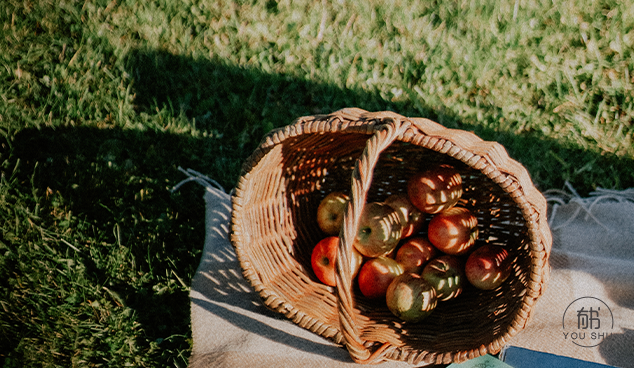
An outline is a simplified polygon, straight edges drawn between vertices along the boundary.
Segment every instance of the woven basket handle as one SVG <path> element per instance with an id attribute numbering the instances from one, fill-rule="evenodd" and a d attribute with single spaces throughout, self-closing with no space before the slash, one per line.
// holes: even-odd
<path id="1" fill-rule="evenodd" d="M 384 360 L 387 345 L 372 352 L 364 345 L 364 341 L 361 339 L 357 315 L 353 310 L 354 304 L 352 289 L 351 261 L 353 244 L 359 225 L 360 218 L 367 198 L 367 194 L 372 182 L 374 169 L 379 159 L 381 152 L 387 148 L 411 126 L 410 122 L 399 117 L 388 114 L 377 117 L 383 120 L 381 125 L 375 133 L 368 141 L 362 154 L 356 162 L 352 175 L 352 187 L 350 199 L 344 218 L 343 227 L 340 234 L 340 240 L 337 258 L 337 286 L 336 291 L 338 298 L 339 317 L 341 331 L 344 337 L 346 346 L 353 360 L 359 363 L 378 363 Z"/>

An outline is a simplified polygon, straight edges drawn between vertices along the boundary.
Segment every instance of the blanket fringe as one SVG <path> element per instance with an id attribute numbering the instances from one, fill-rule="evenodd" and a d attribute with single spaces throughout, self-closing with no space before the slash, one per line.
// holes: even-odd
<path id="1" fill-rule="evenodd" d="M 560 229 L 568 225 L 577 218 L 580 212 L 585 212 L 585 220 L 591 219 L 606 230 L 610 230 L 607 226 L 602 223 L 594 216 L 592 212 L 596 205 L 602 202 L 610 201 L 615 202 L 634 202 L 634 188 L 630 188 L 625 190 L 614 190 L 599 188 L 595 191 L 591 192 L 589 197 L 585 198 L 581 197 L 570 183 L 566 180 L 565 186 L 568 191 L 554 189 L 548 190 L 543 193 L 547 201 L 551 206 L 551 212 L 548 221 L 552 231 Z M 578 205 L 573 215 L 561 224 L 553 228 L 554 219 L 556 218 L 558 206 L 573 204 Z"/>
<path id="2" fill-rule="evenodd" d="M 205 187 L 209 189 L 219 189 L 223 192 L 226 193 L 225 189 L 216 181 L 203 174 L 191 169 L 186 170 L 179 166 L 177 169 L 189 177 L 181 181 L 172 188 L 169 192 L 173 193 L 180 189 L 181 186 L 189 182 L 194 181 Z"/>

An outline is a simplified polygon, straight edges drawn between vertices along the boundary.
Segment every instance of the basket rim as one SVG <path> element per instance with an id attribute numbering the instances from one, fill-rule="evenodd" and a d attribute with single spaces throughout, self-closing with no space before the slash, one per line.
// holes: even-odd
<path id="1" fill-rule="evenodd" d="M 489 344 L 466 351 L 451 352 L 439 355 L 435 353 L 412 351 L 406 346 L 399 347 L 387 346 L 377 349 L 366 359 L 352 358 L 362 362 L 378 362 L 384 360 L 408 360 L 416 363 L 438 361 L 458 362 L 501 349 L 505 342 L 526 327 L 536 301 L 544 292 L 549 272 L 548 260 L 553 243 L 546 217 L 547 202 L 534 186 L 526 169 L 516 161 L 510 158 L 505 148 L 497 142 L 484 141 L 471 132 L 447 128 L 426 118 L 408 118 L 390 111 L 370 112 L 356 108 L 346 108 L 330 114 L 300 117 L 287 126 L 275 129 L 265 135 L 258 147 L 244 163 L 238 184 L 232 198 L 231 241 L 236 251 L 244 276 L 269 308 L 281 313 L 293 322 L 335 342 L 347 344 L 346 338 L 338 328 L 315 319 L 295 307 L 268 288 L 246 254 L 242 251 L 243 235 L 249 236 L 241 229 L 241 208 L 249 204 L 242 202 L 248 188 L 249 171 L 261 161 L 271 149 L 289 139 L 309 134 L 336 133 L 359 133 L 371 136 L 385 127 L 387 123 L 397 120 L 407 125 L 407 130 L 396 139 L 418 145 L 452 157 L 481 172 L 508 193 L 521 210 L 529 234 L 531 265 L 526 291 L 519 307 L 507 329 Z"/>

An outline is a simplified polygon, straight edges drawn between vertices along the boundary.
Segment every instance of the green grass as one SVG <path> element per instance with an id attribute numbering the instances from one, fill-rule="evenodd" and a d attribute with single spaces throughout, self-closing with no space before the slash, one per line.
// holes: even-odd
<path id="1" fill-rule="evenodd" d="M 207 174 L 227 188 L 234 187 L 242 163 L 269 129 L 287 124 L 297 117 L 354 106 L 374 111 L 391 110 L 410 116 L 427 116 L 449 127 L 474 131 L 484 139 L 502 142 L 512 156 L 526 166 L 539 189 L 562 188 L 567 180 L 583 195 L 599 187 L 620 189 L 634 186 L 634 8 L 621 1 L 396 1 L 386 7 L 382 1 L 151 1 L 29 1 L 4 0 L 0 15 L 0 229 L 0 367 L 98 366 L 185 367 L 191 350 L 188 287 L 198 263 L 204 239 L 202 189 L 191 183 L 172 195 L 168 190 L 184 177 L 176 167 L 188 167 Z"/>

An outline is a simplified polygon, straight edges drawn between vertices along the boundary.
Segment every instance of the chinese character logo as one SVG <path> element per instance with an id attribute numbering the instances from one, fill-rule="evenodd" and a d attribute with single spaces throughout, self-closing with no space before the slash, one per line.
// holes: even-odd
<path id="1" fill-rule="evenodd" d="M 589 311 L 584 310 L 584 307 L 581 307 L 581 309 L 577 310 L 578 324 L 578 329 L 600 329 L 600 320 L 599 315 L 600 307 L 595 310 L 590 306 Z M 596 322 L 596 327 L 594 326 Z"/>
<path id="2" fill-rule="evenodd" d="M 614 322 L 612 313 L 607 304 L 597 298 L 591 297 L 582 297 L 574 301 L 566 308 L 563 318 L 563 338 L 577 345 L 583 347 L 593 347 L 599 345 L 612 331 Z"/>

